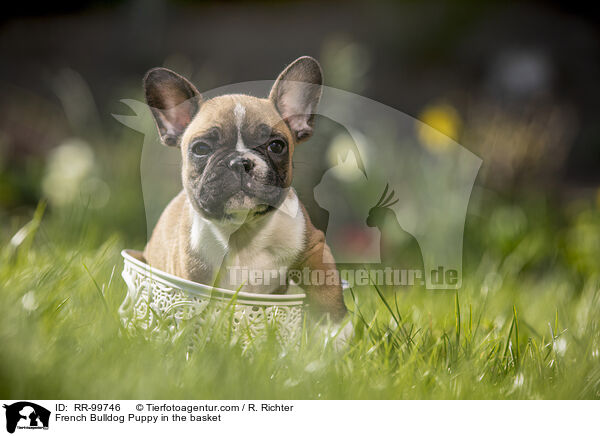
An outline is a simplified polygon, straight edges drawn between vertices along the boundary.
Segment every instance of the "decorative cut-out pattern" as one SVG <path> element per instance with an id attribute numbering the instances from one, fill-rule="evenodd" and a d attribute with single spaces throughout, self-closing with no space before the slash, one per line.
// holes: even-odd
<path id="1" fill-rule="evenodd" d="M 119 310 L 122 319 L 126 327 L 132 330 L 140 330 L 159 335 L 178 333 L 185 324 L 193 323 L 196 339 L 207 336 L 201 329 L 219 329 L 209 334 L 238 339 L 246 344 L 259 342 L 267 337 L 268 332 L 273 331 L 282 345 L 289 345 L 298 341 L 301 333 L 303 317 L 303 299 L 287 301 L 283 303 L 235 301 L 227 297 L 212 295 L 207 291 L 205 295 L 187 292 L 182 288 L 153 276 L 152 269 L 139 268 L 126 258 L 122 275 L 128 287 L 128 292 Z"/>

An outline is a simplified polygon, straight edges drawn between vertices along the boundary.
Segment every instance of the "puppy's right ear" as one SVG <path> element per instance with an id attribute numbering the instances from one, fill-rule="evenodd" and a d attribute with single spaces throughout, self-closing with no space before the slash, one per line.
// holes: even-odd
<path id="1" fill-rule="evenodd" d="M 150 108 L 155 119 L 162 142 L 169 146 L 178 146 L 181 136 L 199 109 L 201 102 L 201 95 L 194 86 L 188 80 L 172 71 L 165 68 L 154 68 L 147 73 L 144 79 L 146 101 Z"/>

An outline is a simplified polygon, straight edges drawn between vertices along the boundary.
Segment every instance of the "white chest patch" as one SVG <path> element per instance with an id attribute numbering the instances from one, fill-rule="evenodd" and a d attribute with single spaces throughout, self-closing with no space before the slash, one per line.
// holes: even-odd
<path id="1" fill-rule="evenodd" d="M 214 224 L 198 216 L 192 219 L 191 246 L 195 254 L 201 257 L 203 262 L 216 272 L 222 264 L 218 286 L 236 290 L 241 286 L 243 291 L 257 293 L 271 293 L 281 288 L 289 269 L 303 250 L 305 243 L 305 220 L 295 191 L 290 189 L 288 195 L 278 210 L 272 212 L 254 226 L 247 230 L 243 229 L 229 238 L 226 231 L 216 229 Z"/>
<path id="2" fill-rule="evenodd" d="M 215 271 L 219 267 L 228 251 L 228 235 L 223 233 L 209 221 L 200 216 L 190 205 L 190 210 L 192 221 L 190 239 L 190 246 L 193 254 L 199 257 L 204 265 L 211 271 Z"/>

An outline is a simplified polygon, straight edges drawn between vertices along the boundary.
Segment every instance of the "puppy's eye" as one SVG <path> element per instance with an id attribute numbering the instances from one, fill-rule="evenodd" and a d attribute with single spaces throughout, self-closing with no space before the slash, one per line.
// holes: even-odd
<path id="1" fill-rule="evenodd" d="M 206 143 L 201 141 L 194 142 L 191 148 L 192 153 L 197 156 L 205 156 L 211 153 L 212 150 L 210 146 Z"/>
<path id="2" fill-rule="evenodd" d="M 275 154 L 281 154 L 285 149 L 286 145 L 284 141 L 280 140 L 274 140 L 270 142 L 269 143 L 267 147 L 268 151 Z"/>

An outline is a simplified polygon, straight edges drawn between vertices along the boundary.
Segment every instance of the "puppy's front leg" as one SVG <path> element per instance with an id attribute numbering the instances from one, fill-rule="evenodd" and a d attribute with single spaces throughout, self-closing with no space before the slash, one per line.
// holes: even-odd
<path id="1" fill-rule="evenodd" d="M 337 322 L 341 320 L 346 313 L 346 309 L 343 298 L 340 276 L 335 264 L 334 258 L 327 244 L 323 233 L 311 226 L 308 238 L 307 248 L 297 266 L 303 273 L 301 286 L 306 292 L 312 314 L 317 316 L 329 314 L 331 320 Z M 315 283 L 315 280 L 322 283 Z"/>

